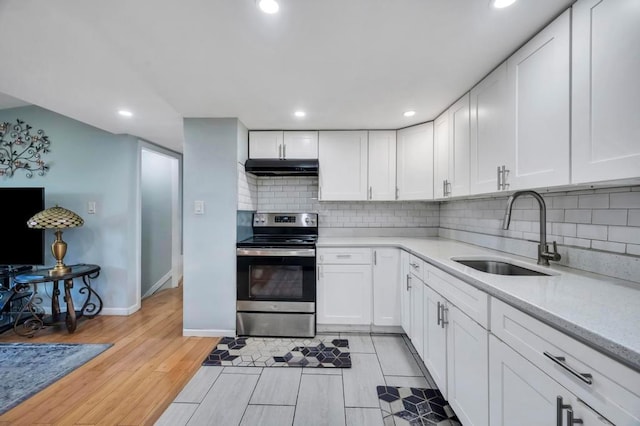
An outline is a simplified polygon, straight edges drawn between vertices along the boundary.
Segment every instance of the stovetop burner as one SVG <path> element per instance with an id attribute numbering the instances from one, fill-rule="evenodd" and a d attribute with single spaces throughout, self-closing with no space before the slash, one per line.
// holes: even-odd
<path id="1" fill-rule="evenodd" d="M 253 219 L 253 228 L 254 236 L 237 243 L 237 247 L 265 248 L 270 247 L 315 247 L 318 231 L 317 218 L 317 214 L 313 213 L 295 213 L 291 214 L 271 213 L 255 213 Z"/>

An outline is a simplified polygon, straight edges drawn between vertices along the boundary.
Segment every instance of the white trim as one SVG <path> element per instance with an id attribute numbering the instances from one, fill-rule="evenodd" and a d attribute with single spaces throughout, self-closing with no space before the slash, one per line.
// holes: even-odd
<path id="1" fill-rule="evenodd" d="M 125 308 L 103 308 L 100 313 L 100 315 L 126 316 L 130 315 L 138 311 L 141 307 L 141 303 L 137 303 L 131 307 Z"/>
<path id="2" fill-rule="evenodd" d="M 173 275 L 171 270 L 168 272 L 162 277 L 143 295 L 142 294 L 142 299 L 145 299 L 144 298 L 152 295 L 171 279 L 172 279 Z"/>
<path id="3" fill-rule="evenodd" d="M 235 330 L 231 329 L 227 330 L 205 329 L 183 329 L 183 336 L 206 337 L 214 337 L 235 336 L 236 334 Z"/>

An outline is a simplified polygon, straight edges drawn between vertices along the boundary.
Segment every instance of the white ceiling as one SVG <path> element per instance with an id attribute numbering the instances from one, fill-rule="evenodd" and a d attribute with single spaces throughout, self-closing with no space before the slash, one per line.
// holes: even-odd
<path id="1" fill-rule="evenodd" d="M 115 133 L 129 133 L 182 152 L 182 117 L 237 117 L 251 129 L 321 129 L 398 128 L 433 119 L 574 0 L 521 0 L 507 9 L 497 10 L 489 7 L 489 0 L 280 0 L 280 14 L 266 15 L 257 10 L 254 0 L 55 0 L 0 0 L 0 46 L 5 60 L 0 68 L 0 92 Z M 120 108 L 130 109 L 136 116 L 126 120 L 115 113 Z M 307 111 L 307 118 L 297 119 L 292 115 L 297 108 Z M 418 112 L 412 119 L 403 117 L 402 112 L 411 108 Z"/>

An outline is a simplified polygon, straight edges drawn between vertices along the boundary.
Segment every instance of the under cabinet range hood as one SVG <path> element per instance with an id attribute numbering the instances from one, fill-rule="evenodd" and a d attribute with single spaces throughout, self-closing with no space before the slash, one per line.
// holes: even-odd
<path id="1" fill-rule="evenodd" d="M 248 159 L 245 163 L 245 171 L 258 176 L 318 176 L 319 164 L 318 159 Z"/>

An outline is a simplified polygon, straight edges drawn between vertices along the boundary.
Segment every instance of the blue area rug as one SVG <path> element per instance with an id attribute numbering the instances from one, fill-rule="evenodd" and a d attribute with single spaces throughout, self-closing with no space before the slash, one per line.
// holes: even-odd
<path id="1" fill-rule="evenodd" d="M 0 344 L 0 414 L 2 414 L 66 375 L 112 346 L 111 344 L 42 344 L 13 343 L 9 344 Z"/>

